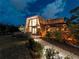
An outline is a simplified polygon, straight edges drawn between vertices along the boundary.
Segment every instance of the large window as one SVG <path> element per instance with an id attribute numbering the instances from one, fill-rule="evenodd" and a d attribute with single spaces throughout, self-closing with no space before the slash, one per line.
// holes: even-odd
<path id="1" fill-rule="evenodd" d="M 34 19 L 30 20 L 30 26 L 36 26 L 37 22 L 37 19 Z"/>
<path id="2" fill-rule="evenodd" d="M 29 24 L 29 31 L 33 34 L 37 34 L 37 28 L 40 28 L 39 24 L 39 20 L 37 19 L 30 19 Z"/>
<path id="3" fill-rule="evenodd" d="M 37 22 L 36 18 L 35 20 L 34 18 L 32 21 L 32 26 L 36 26 Z"/>
<path id="4" fill-rule="evenodd" d="M 32 34 L 36 34 L 37 33 L 37 29 L 36 28 L 32 28 Z"/>

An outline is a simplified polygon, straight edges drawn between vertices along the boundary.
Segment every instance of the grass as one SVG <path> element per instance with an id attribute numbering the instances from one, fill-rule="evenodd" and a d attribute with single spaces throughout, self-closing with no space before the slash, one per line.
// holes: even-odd
<path id="1" fill-rule="evenodd" d="M 0 36 L 0 48 L 8 48 L 8 47 L 17 45 L 24 44 L 29 41 L 25 38 L 19 38 L 13 37 L 9 35 L 5 35 L 7 36 Z"/>

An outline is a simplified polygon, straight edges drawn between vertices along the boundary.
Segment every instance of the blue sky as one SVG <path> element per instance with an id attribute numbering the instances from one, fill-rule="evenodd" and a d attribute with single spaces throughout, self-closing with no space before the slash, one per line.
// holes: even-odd
<path id="1" fill-rule="evenodd" d="M 70 10 L 78 6 L 79 6 L 79 0 L 0 0 L 0 23 L 6 24 L 17 25 L 25 24 L 25 22 L 26 18 L 30 16 L 39 15 L 47 19 L 50 18 L 55 18 L 66 17 L 70 17 L 71 15 L 69 12 Z"/>

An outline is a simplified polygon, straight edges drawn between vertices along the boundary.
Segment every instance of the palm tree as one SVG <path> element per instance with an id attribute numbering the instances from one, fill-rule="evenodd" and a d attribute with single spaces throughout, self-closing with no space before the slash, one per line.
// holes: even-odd
<path id="1" fill-rule="evenodd" d="M 73 14 L 71 18 L 70 19 L 72 25 L 71 26 L 72 32 L 74 36 L 78 39 L 79 39 L 79 7 L 77 7 L 73 9 L 69 12 L 72 14 Z M 75 23 L 75 24 L 72 22 L 74 19 Z"/>

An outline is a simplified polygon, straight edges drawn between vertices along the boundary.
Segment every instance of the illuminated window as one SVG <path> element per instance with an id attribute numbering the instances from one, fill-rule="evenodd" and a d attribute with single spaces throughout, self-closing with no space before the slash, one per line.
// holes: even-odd
<path id="1" fill-rule="evenodd" d="M 30 22 L 30 24 L 28 25 L 32 26 L 36 26 L 36 21 L 38 20 L 34 19 L 31 19 Z"/>
<path id="2" fill-rule="evenodd" d="M 36 28 L 32 28 L 32 34 L 36 34 L 37 32 Z"/>
<path id="3" fill-rule="evenodd" d="M 32 22 L 32 26 L 36 26 L 36 19 L 33 19 Z"/>
<path id="4" fill-rule="evenodd" d="M 37 32 L 37 28 L 40 28 L 39 23 L 40 22 L 36 19 L 30 19 L 29 24 L 29 32 L 33 33 L 31 34 L 36 34 Z"/>

